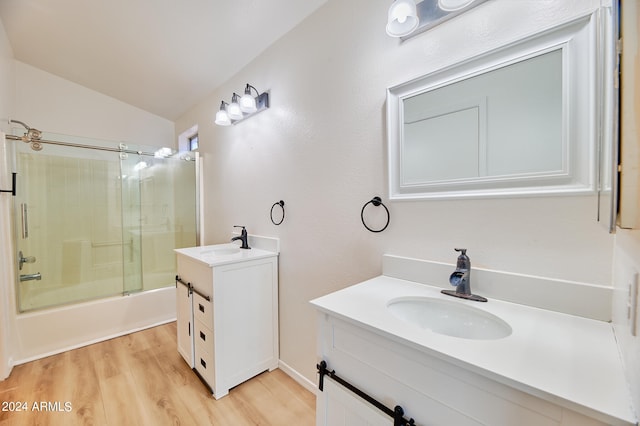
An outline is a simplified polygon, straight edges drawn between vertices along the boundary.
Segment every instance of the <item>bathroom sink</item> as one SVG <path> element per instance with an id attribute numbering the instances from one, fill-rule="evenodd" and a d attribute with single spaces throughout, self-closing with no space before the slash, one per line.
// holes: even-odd
<path id="1" fill-rule="evenodd" d="M 387 308 L 393 315 L 406 322 L 424 329 L 429 329 L 436 333 L 459 338 L 479 340 L 488 340 L 499 339 L 509 336 L 512 332 L 511 327 L 503 320 L 492 314 L 464 303 L 428 297 L 405 297 L 393 299 L 387 303 Z"/>
<path id="2" fill-rule="evenodd" d="M 236 254 L 240 252 L 240 248 L 234 245 L 223 245 L 219 246 L 210 247 L 201 252 L 204 255 L 220 256 L 231 255 Z"/>

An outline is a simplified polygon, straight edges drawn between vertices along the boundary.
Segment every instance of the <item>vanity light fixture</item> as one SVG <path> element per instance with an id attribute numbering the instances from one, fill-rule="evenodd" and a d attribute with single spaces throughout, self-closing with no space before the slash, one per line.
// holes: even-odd
<path id="1" fill-rule="evenodd" d="M 405 40 L 436 26 L 483 3 L 488 0 L 424 0 L 420 1 L 416 4 L 415 0 L 395 0 L 389 10 L 386 30 L 389 35 L 393 37 L 398 37 Z"/>
<path id="2" fill-rule="evenodd" d="M 224 101 L 221 102 L 220 108 L 216 115 L 215 124 L 226 126 L 237 123 L 257 113 L 269 108 L 269 95 L 267 92 L 259 93 L 255 87 L 247 83 L 243 97 L 234 92 L 230 104 Z M 251 92 L 253 90 L 257 96 L 254 97 Z"/>

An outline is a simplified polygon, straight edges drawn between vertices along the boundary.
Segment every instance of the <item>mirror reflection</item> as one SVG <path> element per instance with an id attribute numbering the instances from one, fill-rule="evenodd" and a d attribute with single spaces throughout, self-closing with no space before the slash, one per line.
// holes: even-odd
<path id="1" fill-rule="evenodd" d="M 424 184 L 464 179 L 543 173 L 562 172 L 566 151 L 562 133 L 562 51 L 557 50 L 513 64 L 455 83 L 403 99 L 404 120 L 401 159 L 401 185 Z"/>

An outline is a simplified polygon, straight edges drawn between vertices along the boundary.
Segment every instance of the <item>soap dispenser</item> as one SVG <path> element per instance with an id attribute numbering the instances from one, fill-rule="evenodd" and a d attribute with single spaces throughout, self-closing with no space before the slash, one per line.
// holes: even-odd
<path id="1" fill-rule="evenodd" d="M 441 290 L 443 294 L 475 301 L 487 302 L 487 299 L 481 296 L 475 295 L 471 293 L 471 281 L 470 277 L 471 271 L 471 263 L 469 258 L 466 254 L 466 248 L 455 248 L 454 250 L 461 253 L 458 258 L 455 271 L 450 276 L 449 281 L 451 285 L 456 287 L 456 291 L 450 290 Z"/>

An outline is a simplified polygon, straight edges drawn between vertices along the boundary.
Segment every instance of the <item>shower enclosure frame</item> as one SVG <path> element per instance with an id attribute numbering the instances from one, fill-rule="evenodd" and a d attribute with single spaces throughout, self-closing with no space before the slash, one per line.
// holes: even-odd
<path id="1" fill-rule="evenodd" d="M 6 328 L 11 329 L 6 340 L 8 347 L 13 348 L 8 355 L 8 364 L 11 366 L 66 350 L 175 320 L 175 291 L 172 286 L 131 294 L 128 298 L 126 293 L 103 299 L 83 301 L 26 313 L 18 312 L 17 290 L 18 292 L 17 241 L 15 233 L 11 239 L 11 252 L 13 283 L 4 289 L 3 303 L 10 317 Z M 23 137 L 5 134 L 5 152 L 10 143 L 7 141 L 20 141 L 32 144 L 47 144 L 106 151 L 123 154 L 147 155 L 152 156 L 156 153 L 128 149 L 124 144 L 116 148 L 81 144 L 39 138 L 40 134 L 25 125 L 27 132 Z M 201 219 L 201 158 L 197 152 L 189 152 L 195 163 L 195 233 L 196 245 L 200 245 Z M 59 330 L 64 330 L 67 323 L 67 333 L 57 334 L 46 331 L 47 325 L 56 323 Z M 125 313 L 129 317 L 112 320 L 114 310 Z M 83 314 L 91 317 L 84 326 L 77 321 Z M 67 335 L 75 333 L 72 328 L 82 328 L 77 335 Z M 16 226 L 11 226 L 11 232 L 16 233 Z M 30 329 L 33 333 L 23 333 Z M 30 343 L 35 343 L 35 347 L 31 347 Z"/>
<path id="2" fill-rule="evenodd" d="M 161 149 L 154 152 L 130 149 L 123 143 L 119 143 L 117 148 L 105 146 L 91 145 L 47 139 L 42 139 L 42 132 L 20 121 L 13 120 L 9 122 L 19 124 L 27 130 L 23 136 L 5 135 L 6 139 L 28 143 L 33 151 L 42 151 L 43 144 L 110 152 L 119 153 L 121 174 L 124 174 L 123 168 L 129 154 L 134 154 L 139 158 L 144 156 L 157 157 Z M 123 257 L 122 262 L 123 268 L 122 275 L 124 280 L 121 294 L 126 295 L 132 292 L 144 291 L 142 258 L 136 263 L 127 263 Z M 115 245 L 121 245 L 124 251 L 128 247 L 129 257 L 135 256 L 134 252 L 143 257 L 142 243 L 144 234 L 142 222 L 142 217 L 139 217 L 139 234 L 130 238 L 128 244 L 123 236 L 119 244 L 112 242 L 91 243 L 91 247 L 102 247 L 106 250 Z M 197 151 L 188 153 L 190 158 L 193 152 L 195 186 L 195 245 L 199 245 L 200 226 L 199 215 L 199 155 Z M 13 211 L 20 215 L 22 240 L 28 237 L 26 202 L 20 205 L 20 214 L 15 204 Z M 124 200 L 125 194 L 132 195 L 125 191 L 124 177 L 121 184 L 119 200 L 123 203 L 120 209 L 122 215 L 121 232 L 129 228 L 126 219 Z M 41 280 L 41 274 L 38 272 L 30 274 L 16 274 L 16 295 L 20 294 L 20 282 L 34 280 Z M 24 257 L 21 250 L 18 255 L 19 270 L 22 270 L 23 264 L 34 262 L 35 258 L 28 256 Z M 137 188 L 133 196 L 138 198 L 141 208 L 142 188 L 143 178 L 139 176 Z M 139 275 L 137 284 L 127 285 L 127 276 L 132 277 Z M 25 308 L 21 301 L 17 301 L 20 313 L 37 308 Z M 84 301 L 80 298 L 58 304 L 76 303 Z M 127 266 L 137 268 L 131 273 L 127 273 Z M 96 298 L 112 296 L 120 292 L 113 294 L 105 294 Z M 13 241 L 17 244 L 18 236 L 14 234 Z M 16 187 L 14 183 L 13 191 L 15 196 Z M 14 156 L 18 155 L 17 148 L 14 152 Z M 167 279 L 166 287 L 170 285 Z M 56 306 L 55 302 L 50 306 Z M 18 248 L 16 244 L 14 251 Z M 14 229 L 18 228 L 14 224 Z"/>

